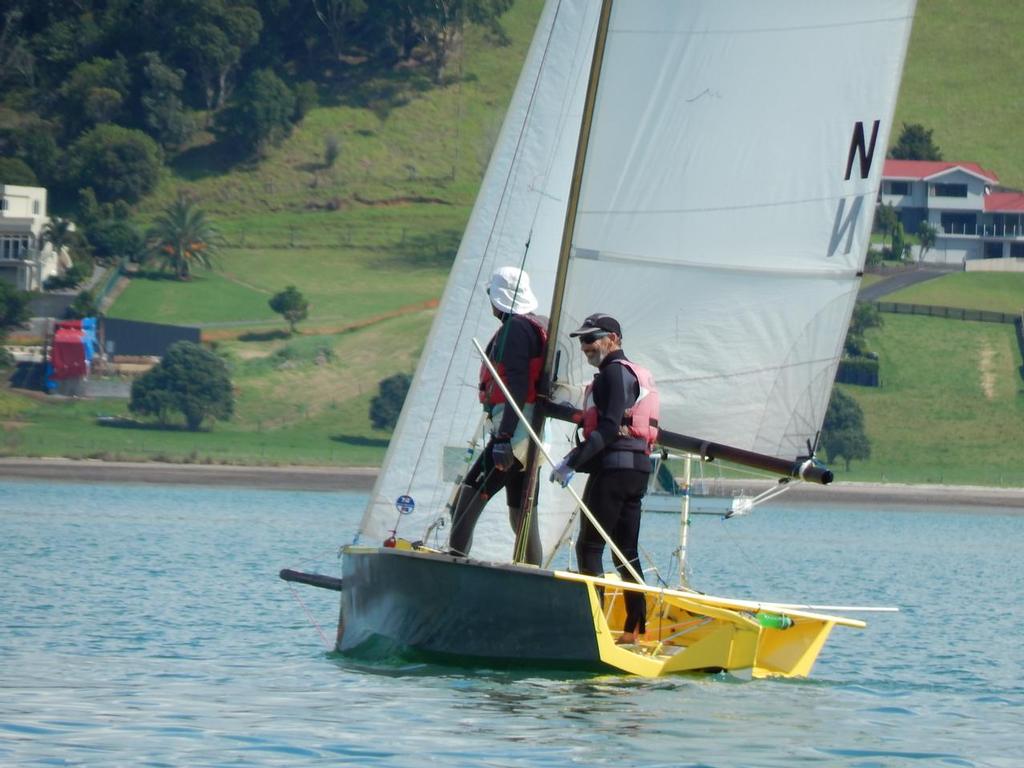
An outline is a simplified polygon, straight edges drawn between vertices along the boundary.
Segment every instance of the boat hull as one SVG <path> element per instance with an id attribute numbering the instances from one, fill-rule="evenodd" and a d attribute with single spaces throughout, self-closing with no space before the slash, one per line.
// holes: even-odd
<path id="1" fill-rule="evenodd" d="M 341 611 L 336 648 L 359 658 L 415 658 L 471 666 L 612 670 L 651 678 L 676 672 L 725 670 L 758 676 L 806 677 L 834 625 L 864 626 L 861 622 L 758 603 L 622 583 L 618 579 L 591 577 L 569 572 L 481 562 L 427 550 L 349 547 L 344 551 Z M 624 593 L 627 589 L 644 593 L 648 610 L 647 634 L 637 643 L 617 645 L 624 616 Z"/>
<path id="2" fill-rule="evenodd" d="M 360 655 L 414 654 L 462 663 L 596 668 L 601 666 L 586 585 L 553 579 L 553 572 L 525 566 L 494 565 L 445 555 L 396 549 L 348 549 L 344 555 L 342 609 L 337 645 L 339 651 Z"/>

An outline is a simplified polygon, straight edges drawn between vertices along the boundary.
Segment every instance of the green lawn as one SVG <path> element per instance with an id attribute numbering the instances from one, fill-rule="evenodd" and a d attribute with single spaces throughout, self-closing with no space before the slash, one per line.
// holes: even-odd
<path id="1" fill-rule="evenodd" d="M 833 467 L 839 480 L 1024 486 L 1024 383 L 1019 372 L 1022 363 L 1013 325 L 884 314 L 884 328 L 868 331 L 869 346 L 880 354 L 882 383 L 880 388 L 842 386 L 863 408 L 873 454 L 868 462 L 854 462 L 849 473 L 841 465 Z"/>
<path id="2" fill-rule="evenodd" d="M 958 272 L 933 279 L 885 296 L 883 301 L 964 308 L 1009 313 L 1021 313 L 1024 309 L 1024 273 L 1000 273 Z"/>
<path id="3" fill-rule="evenodd" d="M 7 455 L 91 457 L 125 460 L 151 459 L 216 463 L 247 463 L 335 465 L 379 465 L 387 444 L 388 434 L 371 428 L 367 412 L 380 380 L 399 372 L 412 373 L 434 313 L 422 311 L 381 321 L 348 333 L 220 342 L 215 347 L 228 361 L 236 395 L 236 414 L 231 421 L 216 423 L 211 429 L 191 434 L 176 423 L 169 429 L 154 425 L 146 428 L 119 428 L 98 425 L 97 416 L 129 416 L 125 400 L 53 400 L 40 404 L 8 391 L 0 400 L 0 415 L 5 421 L 0 452 Z"/>

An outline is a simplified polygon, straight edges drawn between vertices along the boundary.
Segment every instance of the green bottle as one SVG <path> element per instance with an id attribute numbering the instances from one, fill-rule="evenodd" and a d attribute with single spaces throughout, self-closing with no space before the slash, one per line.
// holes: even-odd
<path id="1" fill-rule="evenodd" d="M 762 627 L 773 629 L 784 630 L 793 626 L 794 622 L 789 616 L 774 613 L 762 612 L 755 613 L 755 618 Z"/>

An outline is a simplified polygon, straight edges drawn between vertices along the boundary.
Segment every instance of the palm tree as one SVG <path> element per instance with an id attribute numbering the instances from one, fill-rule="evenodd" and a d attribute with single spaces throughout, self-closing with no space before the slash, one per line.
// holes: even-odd
<path id="1" fill-rule="evenodd" d="M 163 268 L 173 271 L 180 280 L 189 280 L 193 268 L 196 264 L 212 269 L 212 257 L 216 255 L 218 232 L 207 219 L 204 211 L 185 195 L 179 195 L 154 222 L 147 234 L 149 254 L 161 261 Z"/>
<path id="2" fill-rule="evenodd" d="M 43 230 L 43 242 L 49 242 L 52 246 L 54 251 L 59 255 L 64 248 L 70 246 L 75 242 L 76 234 L 73 223 L 68 219 L 54 216 L 50 218 Z"/>

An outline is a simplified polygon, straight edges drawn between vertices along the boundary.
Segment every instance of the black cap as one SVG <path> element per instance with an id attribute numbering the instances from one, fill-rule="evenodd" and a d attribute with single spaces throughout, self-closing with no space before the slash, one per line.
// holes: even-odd
<path id="1" fill-rule="evenodd" d="M 622 336 L 621 327 L 618 321 L 611 316 L 599 313 L 595 313 L 585 318 L 580 328 L 570 333 L 570 337 L 576 337 L 596 332 L 603 331 L 617 334 L 621 338 Z"/>

